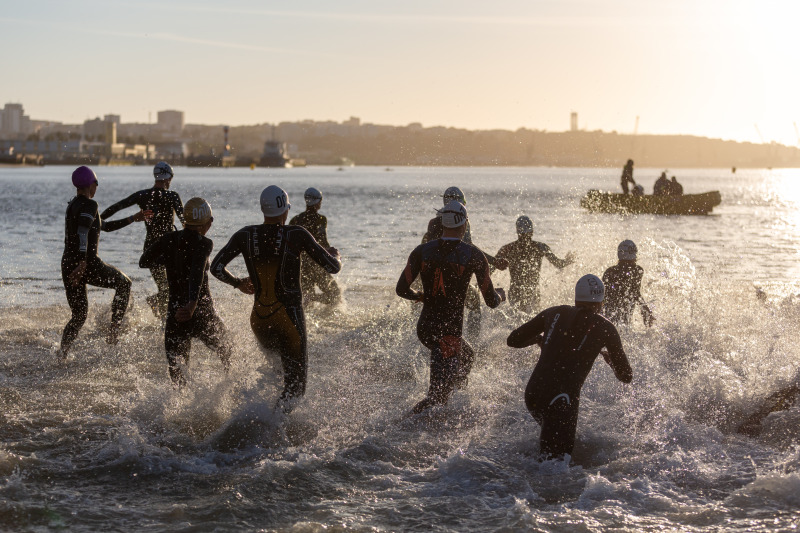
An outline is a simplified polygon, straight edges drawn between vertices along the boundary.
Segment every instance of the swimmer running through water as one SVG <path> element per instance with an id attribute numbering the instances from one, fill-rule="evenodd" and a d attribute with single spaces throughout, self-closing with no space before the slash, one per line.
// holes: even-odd
<path id="1" fill-rule="evenodd" d="M 623 349 L 619 335 L 614 325 L 599 314 L 604 296 L 603 282 L 596 276 L 587 274 L 578 281 L 575 288 L 575 306 L 564 305 L 548 308 L 510 334 L 506 342 L 510 347 L 523 348 L 537 344 L 541 345 L 541 354 L 526 387 L 525 394 L 525 403 L 532 416 L 541 425 L 540 452 L 542 460 L 563 458 L 567 453 L 571 455 L 574 448 L 581 388 L 602 348 L 606 347 L 609 351 L 601 353 L 620 381 L 630 383 L 633 377 L 632 370 Z"/>
<path id="2" fill-rule="evenodd" d="M 192 337 L 197 338 L 218 354 L 226 374 L 229 370 L 232 347 L 223 322 L 215 310 L 208 284 L 209 257 L 213 248 L 213 242 L 205 236 L 213 222 L 211 206 L 204 199 L 195 197 L 188 201 L 183 211 L 185 215 L 185 229 L 163 235 L 146 249 L 139 262 L 140 268 L 152 268 L 159 266 L 165 267 L 169 289 L 169 299 L 166 318 L 164 341 L 170 376 L 174 384 L 181 388 L 187 382 L 180 365 L 188 363 Z"/>
<path id="3" fill-rule="evenodd" d="M 63 330 L 59 354 L 62 359 L 66 358 L 74 341 L 86 320 L 88 313 L 87 285 L 116 289 L 112 304 L 112 316 L 106 339 L 109 344 L 117 344 L 119 326 L 127 309 L 132 281 L 118 269 L 103 262 L 98 256 L 99 238 L 100 231 L 111 232 L 122 228 L 132 223 L 144 220 L 146 214 L 143 210 L 124 219 L 106 223 L 99 214 L 98 204 L 93 199 L 98 187 L 98 181 L 94 172 L 89 167 L 81 166 L 72 173 L 72 182 L 76 189 L 76 196 L 69 202 L 65 217 L 65 244 L 61 264 L 62 277 L 71 314 L 71 318 Z"/>
<path id="4" fill-rule="evenodd" d="M 169 190 L 174 174 L 172 167 L 167 162 L 161 161 L 154 166 L 153 173 L 155 181 L 153 187 L 139 191 L 112 205 L 102 212 L 101 216 L 104 220 L 125 208 L 136 205 L 152 214 L 145 220 L 146 234 L 143 249 L 144 251 L 162 236 L 174 230 L 174 216 L 177 215 L 180 221 L 184 222 L 183 205 L 177 192 Z M 147 297 L 147 301 L 156 316 L 164 319 L 166 315 L 169 287 L 164 265 L 154 265 L 150 270 L 153 279 L 157 287 L 157 293 Z"/>
<path id="5" fill-rule="evenodd" d="M 417 326 L 417 335 L 424 346 L 430 350 L 430 383 L 428 395 L 411 410 L 414 415 L 434 405 L 446 404 L 454 388 L 465 382 L 471 369 L 475 352 L 462 335 L 465 300 L 472 275 L 476 276 L 479 288 L 487 305 L 493 309 L 506 299 L 503 289 L 495 290 L 490 277 L 489 264 L 484 254 L 476 247 L 463 241 L 467 223 L 466 207 L 457 200 L 452 200 L 440 212 L 443 232 L 441 237 L 419 246 L 410 254 L 407 264 L 397 283 L 396 292 L 400 297 L 410 300 L 423 302 L 423 307 Z M 422 278 L 423 292 L 414 291 L 411 286 L 417 276 Z"/>
<path id="6" fill-rule="evenodd" d="M 250 320 L 251 327 L 262 348 L 280 353 L 284 375 L 284 388 L 277 405 L 287 413 L 293 408 L 291 400 L 304 396 L 307 379 L 307 346 L 305 321 L 300 284 L 300 258 L 303 253 L 333 275 L 341 269 L 338 252 L 334 247 L 327 250 L 318 244 L 308 231 L 299 226 L 285 225 L 290 207 L 287 193 L 275 185 L 263 189 L 260 202 L 264 218 L 263 224 L 244 227 L 235 233 L 212 261 L 211 273 L 220 280 L 255 297 Z M 225 267 L 241 253 L 250 276 L 241 279 L 234 276 Z"/>

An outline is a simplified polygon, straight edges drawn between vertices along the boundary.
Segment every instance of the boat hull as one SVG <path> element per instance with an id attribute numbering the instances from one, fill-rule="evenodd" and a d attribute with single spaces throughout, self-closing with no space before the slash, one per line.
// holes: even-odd
<path id="1" fill-rule="evenodd" d="M 656 196 L 652 195 L 636 196 L 590 190 L 581 201 L 581 207 L 593 212 L 627 214 L 693 215 L 708 215 L 721 201 L 721 195 L 717 190 L 699 194 L 689 194 L 678 196 Z"/>

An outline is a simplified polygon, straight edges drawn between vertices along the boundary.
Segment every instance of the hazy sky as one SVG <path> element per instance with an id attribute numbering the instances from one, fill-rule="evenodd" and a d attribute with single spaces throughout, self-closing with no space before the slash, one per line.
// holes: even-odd
<path id="1" fill-rule="evenodd" d="M 301 1 L 190 0 L 177 1 L 51 0 L 1 1 L 0 26 L 3 66 L 0 76 L 0 103 L 21 102 L 30 117 L 74 123 L 111 113 L 122 115 L 123 122 L 147 122 L 158 110 L 183 109 L 187 123 L 243 125 L 307 119 L 343 121 L 352 115 L 371 123 L 401 125 L 413 122 L 476 129 L 568 129 L 570 112 L 577 111 L 581 128 L 632 133 L 639 115 L 639 133 L 681 133 L 756 142 L 773 140 L 790 146 L 800 143 L 793 123 L 800 125 L 800 0 L 671 0 L 507 0 Z"/>

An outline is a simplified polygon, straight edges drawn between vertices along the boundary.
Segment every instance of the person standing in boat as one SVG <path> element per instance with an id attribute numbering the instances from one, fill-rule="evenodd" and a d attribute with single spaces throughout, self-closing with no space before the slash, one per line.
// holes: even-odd
<path id="1" fill-rule="evenodd" d="M 628 183 L 632 183 L 635 187 L 636 184 L 633 177 L 633 166 L 634 164 L 633 160 L 629 159 L 623 169 L 621 177 L 621 185 L 623 192 L 625 195 L 629 194 Z"/>
<path id="2" fill-rule="evenodd" d="M 667 179 L 666 171 L 664 171 L 657 180 L 654 185 L 654 190 L 653 194 L 656 196 L 665 196 L 670 194 L 671 184 L 668 178 Z"/>

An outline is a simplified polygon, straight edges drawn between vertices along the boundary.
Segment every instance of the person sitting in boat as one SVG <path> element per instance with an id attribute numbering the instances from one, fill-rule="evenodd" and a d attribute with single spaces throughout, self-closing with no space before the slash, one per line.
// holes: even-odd
<path id="1" fill-rule="evenodd" d="M 628 183 L 632 183 L 635 187 L 636 184 L 633 178 L 633 160 L 629 159 L 623 169 L 621 177 L 621 185 L 623 192 L 626 196 L 629 192 L 628 187 Z"/>
<path id="2" fill-rule="evenodd" d="M 668 179 L 665 170 L 657 180 L 654 185 L 654 195 L 656 196 L 669 195 L 671 185 Z"/>
<path id="3" fill-rule="evenodd" d="M 641 197 L 645 195 L 644 187 L 640 184 L 636 184 L 633 188 L 632 192 L 633 196 L 637 197 Z"/>
<path id="4" fill-rule="evenodd" d="M 683 188 L 681 184 L 677 181 L 675 176 L 672 176 L 670 184 L 670 196 L 679 196 L 683 195 Z"/>

